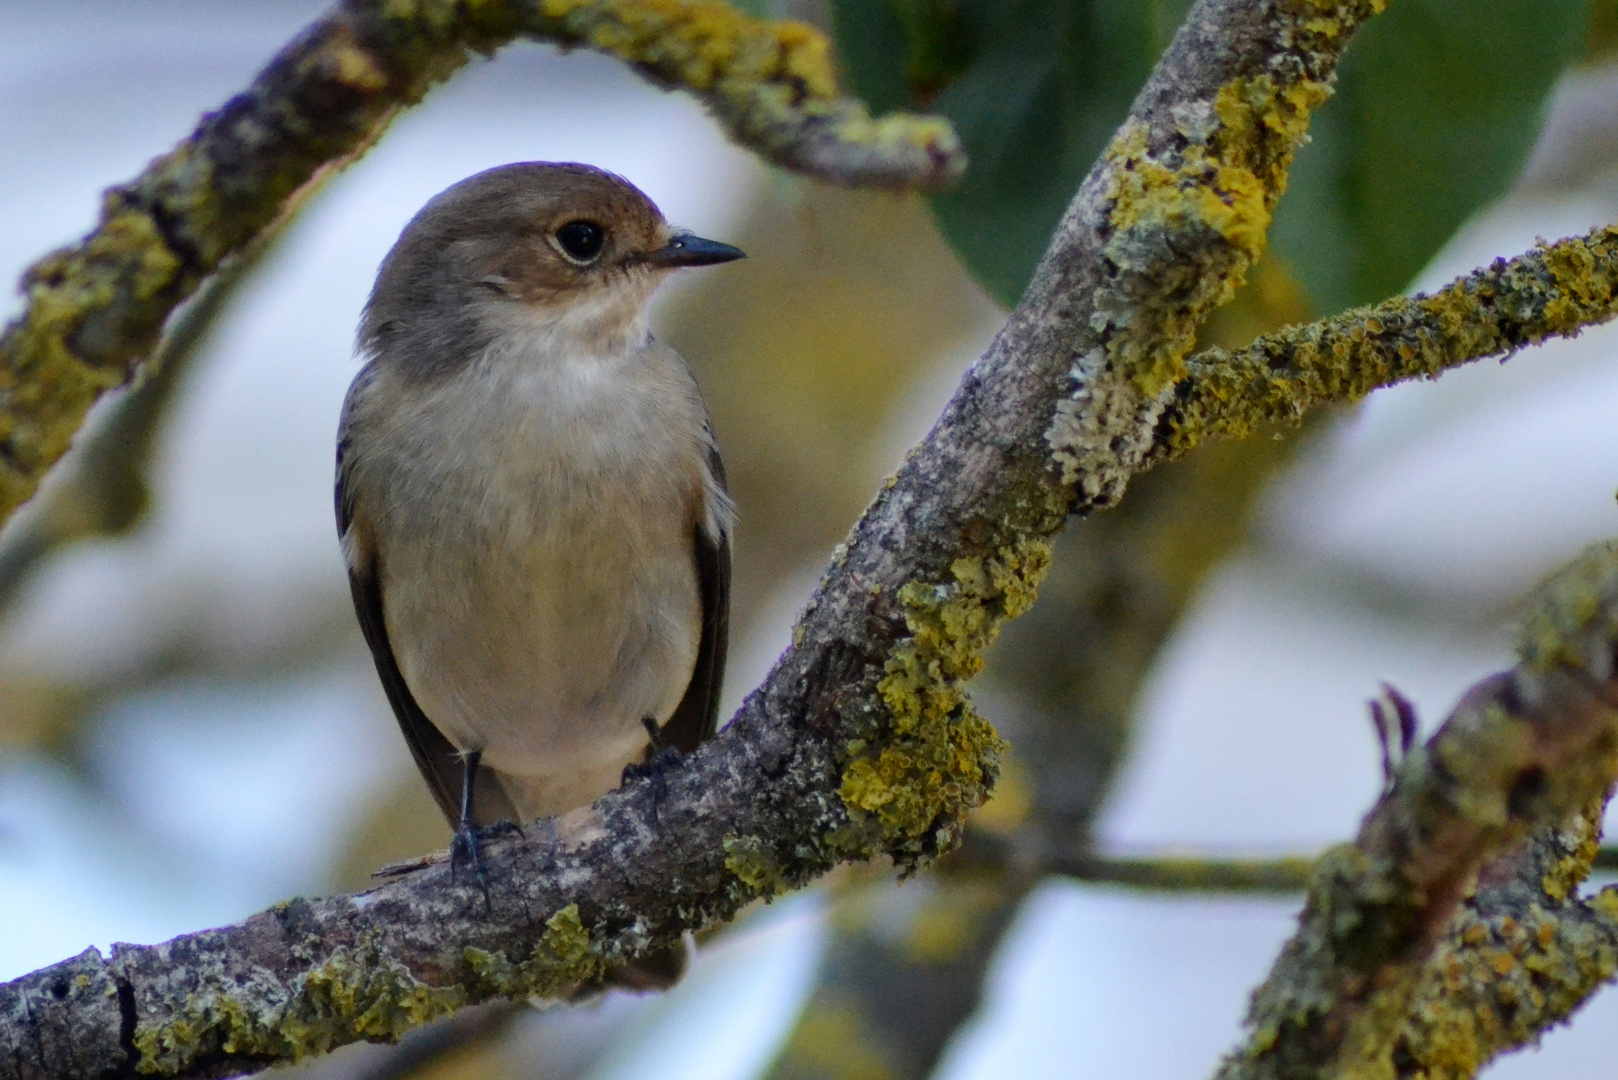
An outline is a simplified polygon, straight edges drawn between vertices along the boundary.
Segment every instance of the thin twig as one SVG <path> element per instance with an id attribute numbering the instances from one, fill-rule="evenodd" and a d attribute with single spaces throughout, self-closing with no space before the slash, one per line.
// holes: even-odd
<path id="1" fill-rule="evenodd" d="M 1193 357 L 1160 421 L 1154 460 L 1175 456 L 1210 437 L 1245 436 L 1264 424 L 1295 422 L 1323 402 L 1355 402 L 1377 388 L 1411 380 L 1436 378 L 1441 372 L 1487 357 L 1505 356 L 1551 337 L 1569 337 L 1618 315 L 1618 227 L 1604 226 L 1471 271 L 1434 293 L 1389 301 L 1263 336 L 1236 353 L 1213 349 Z"/>

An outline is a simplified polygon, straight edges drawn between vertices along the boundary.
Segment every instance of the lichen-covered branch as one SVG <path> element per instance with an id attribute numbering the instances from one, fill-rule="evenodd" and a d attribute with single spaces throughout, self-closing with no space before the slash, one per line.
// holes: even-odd
<path id="1" fill-rule="evenodd" d="M 291 198 L 314 178 L 359 156 L 397 113 L 457 70 L 474 52 L 490 53 L 518 36 L 596 49 L 618 56 L 658 83 L 695 92 L 736 139 L 776 163 L 831 181 L 899 189 L 938 185 L 965 167 L 957 139 L 945 121 L 899 114 L 873 121 L 859 103 L 838 94 L 825 39 L 806 25 L 757 21 L 713 0 L 344 0 L 274 57 L 249 88 L 203 118 L 194 134 L 132 181 L 107 191 L 99 225 L 84 239 L 41 260 L 24 275 L 28 309 L 0 335 L 0 524 L 33 492 L 43 474 L 63 453 L 98 395 L 129 380 L 150 355 L 168 314 L 210 274 L 283 215 Z"/>
<path id="2" fill-rule="evenodd" d="M 1618 314 L 1618 227 L 1606 226 L 1581 236 L 1541 245 L 1508 261 L 1501 259 L 1458 278 L 1434 294 L 1400 298 L 1264 336 L 1240 351 L 1210 350 L 1193 358 L 1162 416 L 1153 459 L 1174 456 L 1212 436 L 1244 436 L 1265 423 L 1295 422 L 1323 402 L 1355 402 L 1379 387 L 1420 378 L 1435 378 L 1445 370 L 1486 357 L 1502 356 L 1554 336 L 1576 336 L 1584 327 L 1608 321 Z"/>
<path id="3" fill-rule="evenodd" d="M 140 521 L 148 506 L 147 474 L 158 433 L 179 388 L 222 313 L 283 232 L 298 207 L 320 185 L 308 183 L 273 224 L 206 281 L 202 288 L 178 311 L 137 381 L 94 429 L 81 438 L 75 454 L 53 475 L 51 485 L 23 511 L 0 548 L 0 611 L 8 605 L 31 569 L 59 546 L 91 536 L 121 535 Z"/>
<path id="4" fill-rule="evenodd" d="M 1563 1021 L 1618 972 L 1618 888 L 1609 887 L 1584 900 L 1576 889 L 1590 871 L 1599 837 L 1604 800 L 1596 800 L 1566 822 L 1541 832 L 1519 851 L 1483 869 L 1476 893 L 1465 901 L 1426 968 L 1424 979 L 1390 1056 L 1397 1077 L 1413 1080 L 1470 1080 L 1483 1065 L 1501 1053 L 1534 1044 L 1546 1030 Z"/>
<path id="5" fill-rule="evenodd" d="M 134 1070 L 169 1076 L 214 1076 L 296 1058 L 359 1039 L 387 1039 L 451 1009 L 490 997 L 564 994 L 626 958 L 732 916 L 743 904 L 802 884 L 842 861 L 887 857 L 908 868 L 950 847 L 995 780 L 1001 740 L 967 705 L 962 687 L 1004 621 L 1026 609 L 1048 561 L 1048 539 L 1072 511 L 1115 499 L 1149 446 L 1162 394 L 1178 376 L 1197 321 L 1233 290 L 1256 254 L 1288 163 L 1355 27 L 1381 5 L 1375 0 L 1200 0 L 1147 85 L 1118 140 L 1078 192 L 1023 302 L 936 424 L 854 529 L 795 628 L 793 645 L 728 726 L 657 790 L 636 783 L 564 818 L 489 847 L 492 905 L 438 862 L 360 896 L 289 902 L 240 924 L 151 947 L 119 946 L 108 959 L 92 952 L 0 987 L 0 1077 L 106 1076 Z M 31 320 L 15 333 L 87 351 L 35 360 L 82 365 L 111 379 L 138 352 L 131 342 L 156 330 L 152 312 L 207 261 L 176 250 L 221 256 L 232 247 L 208 228 L 236 197 L 220 179 L 299 141 L 277 126 L 244 143 L 234 120 L 254 113 L 249 99 L 208 122 L 239 158 L 187 148 L 111 199 L 109 221 L 158 255 L 131 263 L 96 239 L 36 277 L 35 309 L 67 312 L 42 339 Z M 316 87 L 343 107 L 310 114 L 345 118 L 297 160 L 307 166 L 351 145 L 379 86 L 396 77 L 392 51 L 357 30 L 427 11 L 396 3 L 360 19 L 347 7 L 277 61 L 286 79 L 314 64 Z M 62 409 L 21 410 L 13 393 L 9 412 L 56 432 Z M 84 274 L 107 290 L 101 306 L 82 306 Z M 477 23 L 469 44 L 488 44 L 506 24 Z M 479 20 L 506 9 L 491 0 L 475 9 Z M 262 209 L 262 184 L 241 197 Z M 303 181 L 294 168 L 282 174 L 289 190 Z M 182 213 L 153 215 L 153 198 Z"/>
<path id="6" fill-rule="evenodd" d="M 1393 1055 L 1434 951 L 1484 864 L 1521 843 L 1533 833 L 1605 800 L 1618 770 L 1618 543 L 1595 546 L 1546 583 L 1521 634 L 1518 666 L 1472 687 L 1431 741 L 1406 756 L 1388 790 L 1366 818 L 1356 840 L 1321 857 L 1298 930 L 1253 998 L 1247 1042 L 1219 1070 L 1220 1080 L 1253 1080 L 1394 1075 Z"/>

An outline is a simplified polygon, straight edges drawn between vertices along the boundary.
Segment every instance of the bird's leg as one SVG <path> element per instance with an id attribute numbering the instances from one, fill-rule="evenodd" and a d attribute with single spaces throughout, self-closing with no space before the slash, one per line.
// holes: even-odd
<path id="1" fill-rule="evenodd" d="M 683 757 L 679 750 L 665 740 L 655 720 L 644 716 L 642 721 L 648 733 L 650 742 L 648 752 L 644 761 L 627 765 L 622 772 L 621 783 L 643 778 L 651 780 L 653 807 L 653 819 L 657 818 L 660 804 L 666 792 L 666 775 L 668 768 L 682 763 Z"/>
<path id="2" fill-rule="evenodd" d="M 467 750 L 463 755 L 464 766 L 460 818 L 451 847 L 450 867 L 453 881 L 462 862 L 470 862 L 477 883 L 483 894 L 487 908 L 492 906 L 487 881 L 487 871 L 480 847 L 480 833 L 473 820 L 475 784 L 479 769 L 482 750 Z"/>

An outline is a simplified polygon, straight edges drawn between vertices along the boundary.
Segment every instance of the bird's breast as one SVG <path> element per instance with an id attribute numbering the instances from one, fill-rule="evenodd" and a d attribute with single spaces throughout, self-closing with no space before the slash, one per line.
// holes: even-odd
<path id="1" fill-rule="evenodd" d="M 413 398 L 414 418 L 393 428 L 391 450 L 381 455 L 400 464 L 387 481 L 376 541 L 387 629 L 405 679 L 428 717 L 461 749 L 480 748 L 489 767 L 547 784 L 559 776 L 595 772 L 611 777 L 645 745 L 642 716 L 664 721 L 683 698 L 697 655 L 702 618 L 691 536 L 705 500 L 707 439 L 701 402 L 680 361 L 607 364 L 588 359 L 525 368 L 493 365 Z"/>

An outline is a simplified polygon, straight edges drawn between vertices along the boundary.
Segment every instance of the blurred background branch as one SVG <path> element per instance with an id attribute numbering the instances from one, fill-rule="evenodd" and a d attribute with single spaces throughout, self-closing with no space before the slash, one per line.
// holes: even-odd
<path id="1" fill-rule="evenodd" d="M 896 189 L 936 184 L 958 173 L 963 164 L 953 132 L 946 122 L 896 115 L 877 122 L 836 88 L 824 39 L 807 25 L 761 21 L 714 2 L 585 0 L 542 9 L 516 3 L 409 7 L 351 0 L 308 27 L 258 75 L 251 88 L 204 118 L 194 134 L 132 181 L 108 192 L 99 226 L 83 240 L 34 264 L 24 276 L 29 306 L 0 336 L 0 358 L 8 374 L 0 393 L 0 522 L 31 495 L 46 470 L 65 452 L 91 404 L 105 391 L 134 377 L 148 357 L 169 313 L 229 256 L 240 251 L 284 212 L 290 198 L 319 173 L 348 163 L 367 149 L 397 113 L 466 63 L 472 51 L 491 52 L 520 35 L 607 50 L 660 82 L 699 93 L 736 139 L 777 163 L 824 178 Z"/>
<path id="2" fill-rule="evenodd" d="M 1219 1070 L 1220 1078 L 1338 1076 L 1391 1071 L 1402 1024 L 1410 1016 L 1426 963 L 1487 862 L 1518 847 L 1530 832 L 1555 827 L 1573 814 L 1597 815 L 1618 776 L 1618 543 L 1598 545 L 1545 583 L 1521 634 L 1518 666 L 1471 687 L 1433 738 L 1398 762 L 1393 783 L 1365 820 L 1355 843 L 1329 851 L 1317 867 L 1300 926 L 1251 1002 L 1249 1039 Z M 1451 1002 L 1442 977 L 1424 1009 L 1430 1016 L 1454 1009 L 1468 1016 L 1479 1000 L 1473 984 L 1460 974 L 1452 981 L 1465 998 Z M 1573 875 L 1542 882 L 1542 888 L 1567 894 L 1587 870 L 1596 845 L 1589 835 Z M 1533 916 L 1534 930 L 1553 945 L 1555 922 Z M 1536 1021 L 1547 1026 L 1566 1014 L 1566 1004 L 1536 1013 Z M 1598 953 L 1580 966 L 1599 972 L 1604 965 Z M 1485 934 L 1458 947 L 1485 945 Z"/>

